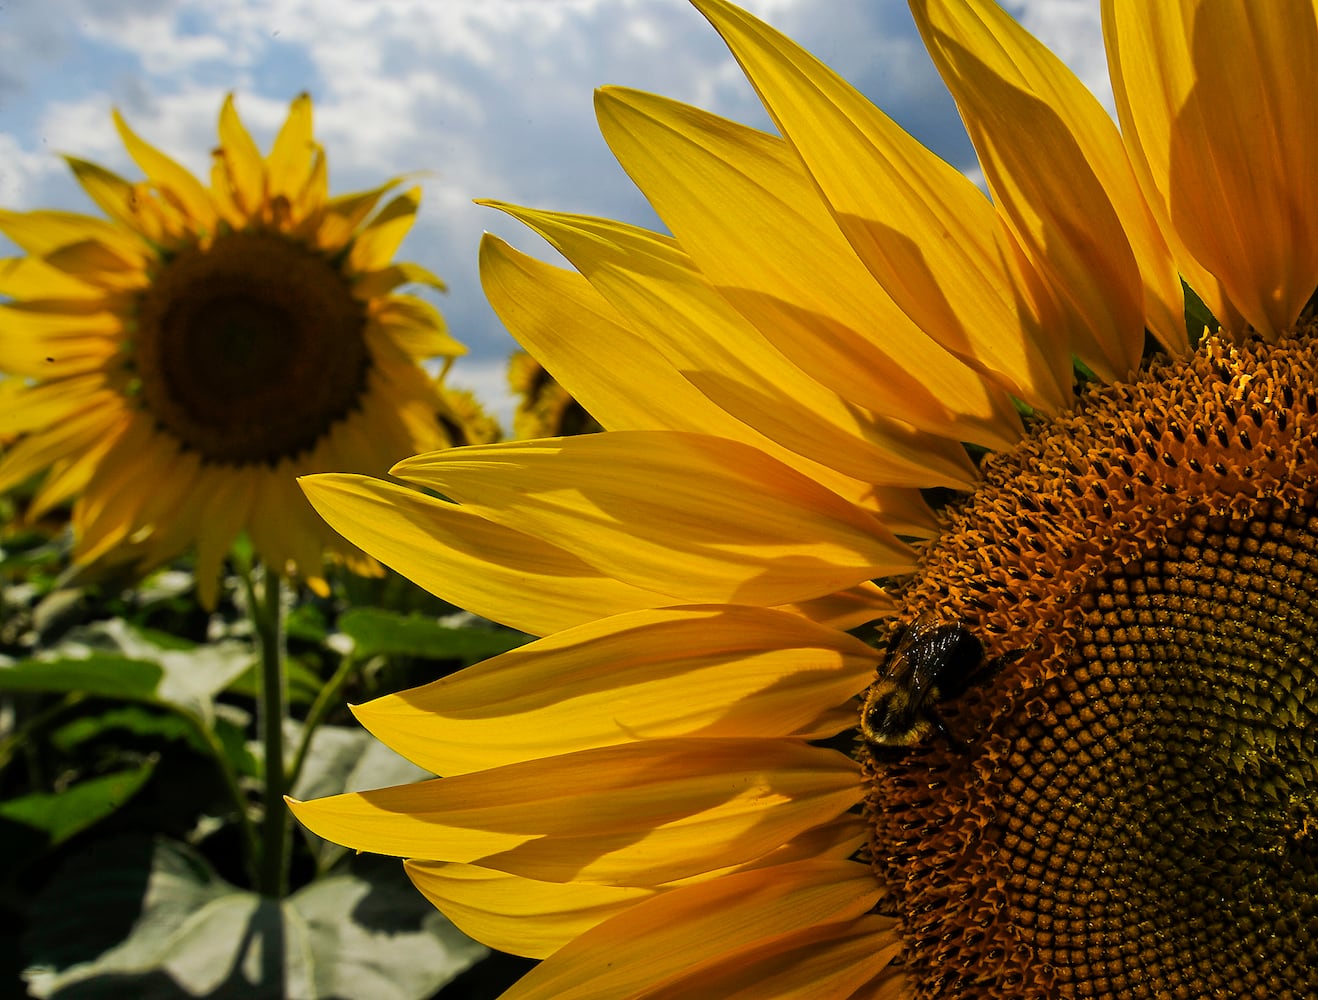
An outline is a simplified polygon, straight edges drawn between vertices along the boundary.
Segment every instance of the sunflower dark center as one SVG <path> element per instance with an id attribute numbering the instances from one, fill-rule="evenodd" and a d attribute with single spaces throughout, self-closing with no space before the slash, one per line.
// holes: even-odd
<path id="1" fill-rule="evenodd" d="M 229 464 L 274 463 L 312 448 L 333 424 L 353 411 L 366 388 L 369 360 L 365 337 L 365 307 L 353 297 L 342 274 L 326 259 L 278 234 L 236 233 L 220 237 L 209 248 L 191 247 L 167 263 L 140 300 L 135 355 L 143 402 L 166 431 L 210 461 Z"/>
<path id="2" fill-rule="evenodd" d="M 982 635 L 991 656 L 1015 652 L 1005 667 L 937 709 L 964 752 L 933 738 L 899 754 L 877 753 L 872 763 L 873 865 L 906 929 L 911 980 L 919 997 L 1306 997 L 1318 995 L 1318 384 L 1318 353 L 1304 340 L 1275 345 L 1207 343 L 1192 361 L 1157 365 L 1132 383 L 1091 391 L 1074 414 L 1043 427 L 1017 449 L 988 463 L 984 487 L 958 510 L 905 593 L 909 613 L 933 608 Z"/>

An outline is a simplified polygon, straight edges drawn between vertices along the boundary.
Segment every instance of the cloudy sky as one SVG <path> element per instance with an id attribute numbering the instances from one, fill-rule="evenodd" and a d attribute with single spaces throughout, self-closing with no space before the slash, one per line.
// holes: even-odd
<path id="1" fill-rule="evenodd" d="M 142 136 L 206 177 L 220 101 L 227 90 L 236 92 L 239 111 L 265 150 L 295 94 L 306 89 L 315 98 L 316 134 L 327 150 L 333 192 L 365 188 L 402 171 L 428 170 L 421 214 L 400 255 L 425 265 L 448 280 L 451 289 L 439 302 L 455 334 L 472 348 L 452 374 L 504 414 L 503 361 L 513 345 L 480 292 L 476 268 L 478 238 L 486 228 L 549 260 L 553 254 L 514 222 L 470 203 L 478 196 L 659 225 L 598 136 L 592 113 L 592 88 L 608 83 L 655 91 L 767 129 L 767 118 L 718 37 L 686 0 L 0 0 L 0 207 L 93 210 L 56 154 L 74 152 L 132 177 L 141 176 L 121 148 L 108 116 L 115 105 Z M 974 154 L 901 0 L 745 0 L 742 4 L 814 51 L 941 156 L 974 174 Z M 1111 108 L 1098 23 L 1098 0 L 1004 0 L 1008 9 L 1063 57 Z M 0 257 L 15 251 L 0 238 Z"/>

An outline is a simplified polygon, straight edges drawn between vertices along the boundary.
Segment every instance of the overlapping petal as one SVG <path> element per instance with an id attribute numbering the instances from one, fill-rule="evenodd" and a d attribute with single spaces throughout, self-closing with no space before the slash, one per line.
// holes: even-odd
<path id="1" fill-rule="evenodd" d="M 815 861 L 751 871 L 686 887 L 639 903 L 565 946 L 514 985 L 502 1000 L 583 1000 L 588 997 L 645 996 L 671 982 L 675 987 L 692 968 L 762 947 L 771 950 L 817 928 L 862 919 L 878 899 L 877 886 L 865 865 L 843 861 Z M 896 940 L 892 921 L 881 917 L 864 928 L 870 931 L 871 961 L 886 965 L 892 956 L 872 957 Z"/>
<path id="2" fill-rule="evenodd" d="M 1236 311 L 1255 329 L 1273 338 L 1290 328 L 1318 285 L 1318 207 L 1309 192 L 1318 164 L 1318 106 L 1309 98 L 1318 84 L 1318 25 L 1312 0 L 1233 4 L 1186 0 L 1157 4 L 1104 0 L 1104 30 L 1120 121 L 1146 193 L 1194 263 L 1221 282 L 1227 301 L 1216 317 L 1230 328 Z"/>
<path id="3" fill-rule="evenodd" d="M 927 46 L 962 112 L 992 193 L 1012 233 L 1050 283 L 1075 350 L 1088 365 L 1108 379 L 1125 376 L 1139 365 L 1147 326 L 1172 350 L 1186 351 L 1182 291 L 1170 253 L 1143 198 L 1115 124 L 1071 71 L 992 0 L 917 0 L 911 5 Z"/>
<path id="4" fill-rule="evenodd" d="M 724 0 L 692 0 L 725 39 L 779 129 L 795 149 L 857 255 L 890 297 L 927 335 L 980 370 L 993 373 L 1013 394 L 1045 410 L 1064 406 L 1069 388 L 1069 357 L 1042 329 L 1014 281 L 1001 243 L 993 207 L 964 175 L 920 145 L 836 74 L 784 36 Z"/>
<path id="5" fill-rule="evenodd" d="M 545 635 L 604 616 L 670 602 L 666 597 L 610 578 L 559 547 L 521 531 L 501 525 L 468 508 L 439 500 L 388 482 L 357 475 L 325 474 L 304 478 L 301 485 L 319 514 L 348 540 L 429 591 L 485 617 L 535 635 Z"/>
<path id="6" fill-rule="evenodd" d="M 691 433 L 622 431 L 605 434 L 464 448 L 418 456 L 397 464 L 394 474 L 433 489 L 506 526 L 519 527 L 573 553 L 608 576 L 685 601 L 778 604 L 818 597 L 911 566 L 912 551 L 872 516 L 772 458 L 738 442 Z"/>
<path id="7" fill-rule="evenodd" d="M 702 738 L 655 740 L 589 750 L 410 785 L 290 804 L 300 821 L 319 835 L 350 847 L 403 857 L 459 861 L 546 881 L 576 880 L 619 885 L 657 885 L 751 860 L 842 814 L 860 798 L 860 768 L 844 755 L 794 740 Z"/>
<path id="8" fill-rule="evenodd" d="M 416 689 L 380 698 L 353 709 L 359 721 L 392 748 L 433 773 L 448 775 L 620 743 L 671 737 L 829 737 L 854 724 L 854 710 L 847 701 L 870 683 L 877 657 L 872 648 L 848 635 L 783 611 L 739 606 L 711 606 L 632 612 L 564 631 Z"/>

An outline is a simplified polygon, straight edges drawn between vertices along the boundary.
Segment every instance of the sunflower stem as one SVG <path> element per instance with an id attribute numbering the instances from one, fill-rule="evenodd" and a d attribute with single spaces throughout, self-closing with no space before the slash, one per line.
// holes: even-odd
<path id="1" fill-rule="evenodd" d="M 253 619 L 260 638 L 261 662 L 261 695 L 259 714 L 263 748 L 263 815 L 261 827 L 261 856 L 258 889 L 266 897 L 281 898 L 286 893 L 290 834 L 287 810 L 283 801 L 286 788 L 284 760 L 284 725 L 288 712 L 286 679 L 283 660 L 284 642 L 281 602 L 282 579 L 266 565 L 260 604 L 252 603 Z"/>

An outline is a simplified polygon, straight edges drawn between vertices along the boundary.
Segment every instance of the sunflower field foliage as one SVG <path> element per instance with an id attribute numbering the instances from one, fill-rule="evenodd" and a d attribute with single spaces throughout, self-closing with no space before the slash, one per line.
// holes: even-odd
<path id="1" fill-rule="evenodd" d="M 423 290 L 444 287 L 425 267 L 392 259 L 419 209 L 419 190 L 392 180 L 370 191 L 330 195 L 325 154 L 314 138 L 310 98 L 295 98 L 269 153 L 262 155 L 227 98 L 209 184 L 193 176 L 115 117 L 122 138 L 144 176 L 130 180 L 76 157 L 68 164 L 100 214 L 0 211 L 0 229 L 24 254 L 0 261 L 0 770 L 0 911 L 10 932 L 0 947 L 0 995 L 19 997 L 367 997 L 391 1000 L 495 995 L 528 964 L 474 942 L 433 909 L 396 864 L 351 852 L 294 828 L 281 796 L 312 796 L 423 778 L 426 772 L 370 740 L 347 706 L 449 673 L 522 644 L 527 637 L 422 592 L 334 534 L 304 501 L 296 476 L 319 471 L 386 472 L 392 462 L 439 446 L 496 441 L 503 432 L 472 395 L 444 385 L 448 363 L 464 352 Z"/>

